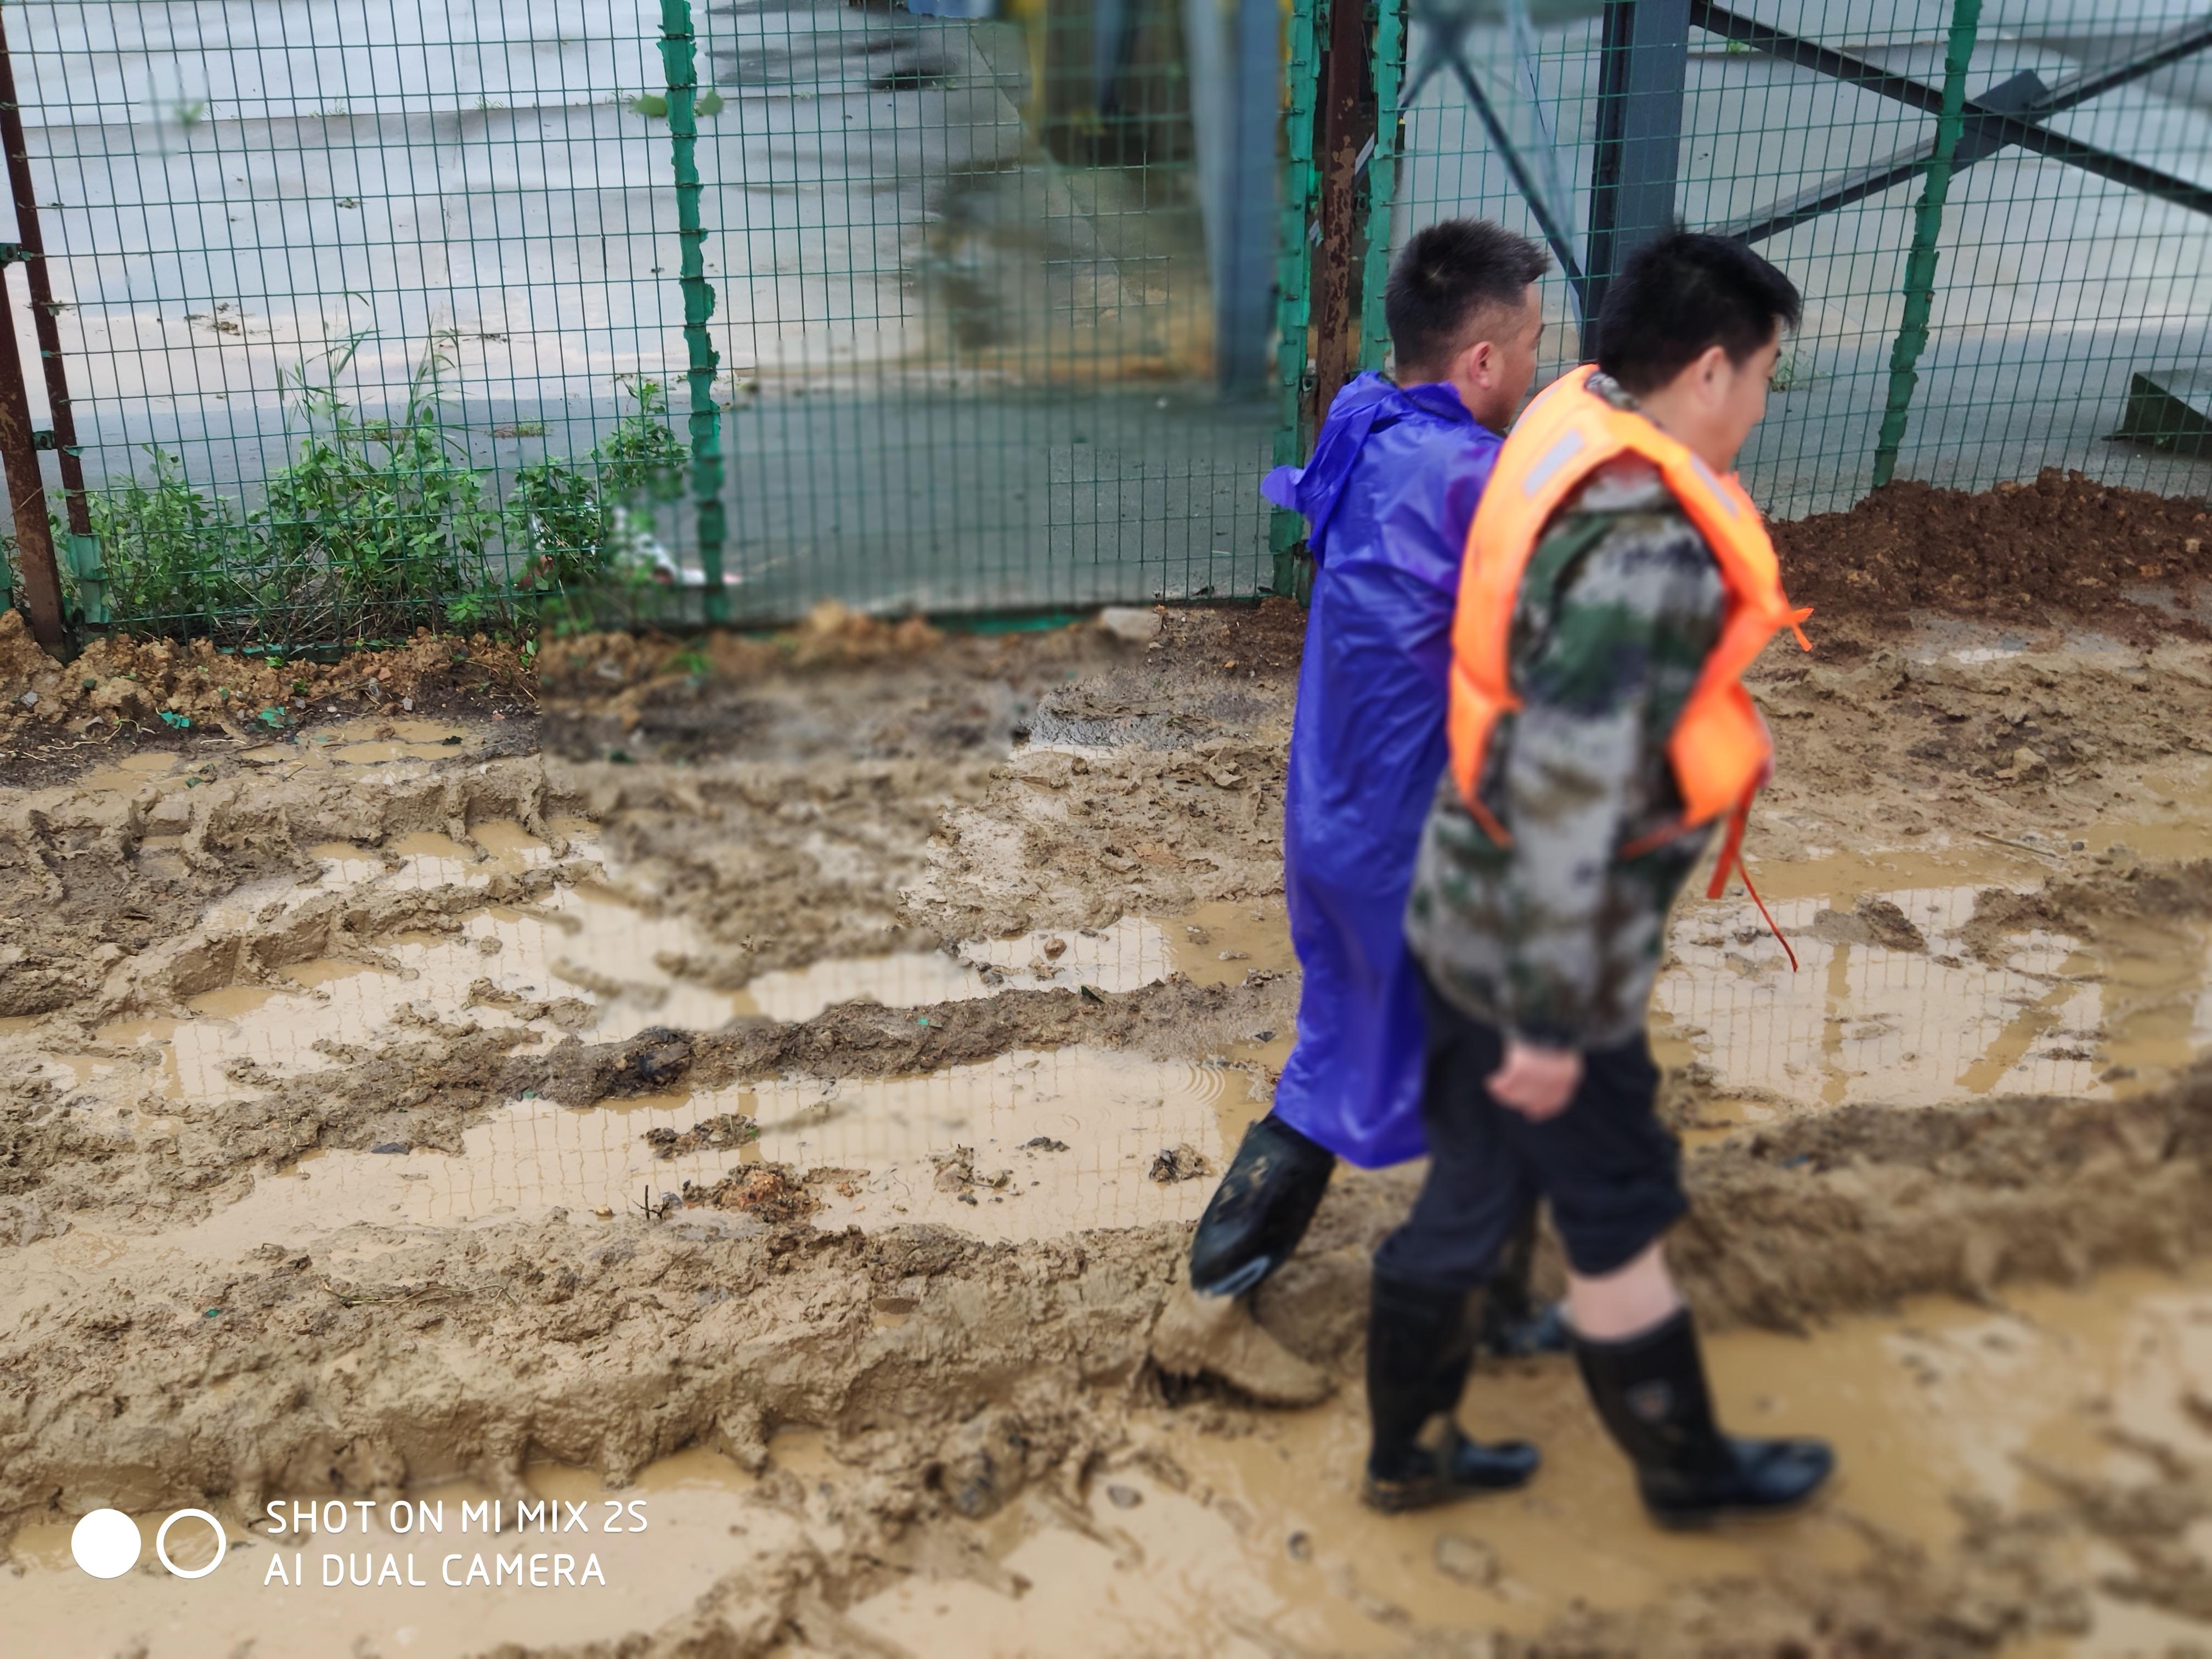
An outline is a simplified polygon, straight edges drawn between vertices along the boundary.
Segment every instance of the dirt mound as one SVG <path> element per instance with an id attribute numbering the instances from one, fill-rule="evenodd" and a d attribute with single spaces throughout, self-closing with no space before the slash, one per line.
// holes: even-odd
<path id="1" fill-rule="evenodd" d="M 16 702 L 37 675 L 58 670 L 58 665 L 46 654 L 34 640 L 20 611 L 0 611 L 0 695 Z"/>
<path id="2" fill-rule="evenodd" d="M 719 1232 L 684 1223 L 701 1211 L 676 1206 L 670 1220 L 519 1227 L 381 1251 L 345 1267 L 272 1247 L 242 1268 L 180 1276 L 155 1272 L 94 1297 L 64 1295 L 0 1338 L 7 1364 L 24 1382 L 0 1404 L 0 1527 L 8 1528 L 83 1482 L 144 1481 L 146 1492 L 231 1492 L 254 1504 L 266 1492 L 382 1489 L 458 1468 L 510 1491 L 529 1452 L 625 1474 L 684 1443 L 714 1443 L 757 1468 L 767 1434 L 782 1422 L 894 1430 L 898 1464 L 921 1463 L 1011 1376 L 1057 1376 L 1059 1402 L 1024 1413 L 1041 1456 L 998 1463 L 986 1513 L 1055 1458 L 1042 1454 L 1087 1412 L 1078 1382 L 1134 1373 L 1182 1233 L 1170 1226 L 1036 1245 L 991 1245 L 921 1226 L 869 1237 L 766 1225 L 738 1214 Z M 322 1384 L 319 1361 L 345 1355 L 379 1382 L 370 1391 Z M 198 1376 L 258 1374 L 252 1389 L 172 1391 L 179 1362 Z M 745 1175 L 755 1185 L 731 1204 L 782 1205 L 799 1182 Z M 882 1298 L 922 1310 L 910 1334 L 880 1327 L 871 1310 Z M 127 1439 L 134 1446 L 126 1474 L 112 1453 Z M 745 1364 L 702 1363 L 743 1352 Z"/>
<path id="3" fill-rule="evenodd" d="M 220 653 L 204 638 L 186 643 L 119 637 L 96 639 L 66 667 L 47 657 L 29 640 L 18 612 L 0 612 L 0 778 L 20 782 L 64 758 L 77 740 L 94 734 L 111 742 L 119 732 L 178 743 L 194 734 L 226 733 L 270 738 L 331 716 L 376 713 L 434 713 L 465 708 L 483 713 L 534 704 L 537 673 L 524 647 L 478 635 L 466 639 L 421 631 L 404 647 L 349 653 L 329 664 Z"/>
<path id="4" fill-rule="evenodd" d="M 1794 1120 L 1692 1158 L 1685 1170 L 1694 1212 L 1670 1238 L 1669 1257 L 1704 1316 L 1778 1328 L 1805 1329 L 1825 1315 L 1881 1307 L 1909 1295 L 1934 1291 L 1988 1297 L 2008 1278 L 2079 1282 L 2101 1264 L 2126 1261 L 2177 1267 L 2212 1244 L 2212 1070 L 2200 1069 L 2171 1090 L 2122 1101 L 2007 1100 L 1938 1110 L 1850 1106 Z"/>
<path id="5" fill-rule="evenodd" d="M 2035 480 L 1974 495 L 1902 481 L 1874 493 L 1850 509 L 1773 526 L 1791 598 L 1829 614 L 1896 615 L 1913 609 L 2039 624 L 2058 611 L 2147 622 L 2146 607 L 2133 596 L 2152 588 L 2188 589 L 2212 574 L 2212 514 L 2203 502 L 2101 485 L 2076 473 L 2046 468 Z M 2170 630 L 2172 617 L 2152 612 Z"/>
<path id="6" fill-rule="evenodd" d="M 893 620 L 857 613 L 835 599 L 820 603 L 797 627 L 759 636 L 715 629 L 688 639 L 656 633 L 601 632 L 542 640 L 541 659 L 546 687 L 556 694 L 595 695 L 661 679 L 713 678 L 732 683 L 750 682 L 786 669 L 839 669 L 928 655 L 945 647 L 947 636 L 919 615 Z"/>

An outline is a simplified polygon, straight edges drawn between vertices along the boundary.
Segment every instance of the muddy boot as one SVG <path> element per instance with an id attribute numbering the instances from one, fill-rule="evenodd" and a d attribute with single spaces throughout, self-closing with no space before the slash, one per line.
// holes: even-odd
<path id="1" fill-rule="evenodd" d="M 1336 1164 L 1333 1153 L 1271 1113 L 1251 1124 L 1200 1220 L 1190 1251 L 1190 1283 L 1200 1295 L 1229 1297 L 1246 1294 L 1289 1257 L 1304 1235 Z"/>
<path id="2" fill-rule="evenodd" d="M 1480 1313 L 1480 1348 L 1494 1358 L 1513 1358 L 1567 1352 L 1570 1334 L 1559 1303 L 1535 1301 L 1529 1286 L 1537 1228 L 1537 1212 L 1532 1204 L 1503 1250 L 1498 1267 L 1486 1285 Z"/>
<path id="3" fill-rule="evenodd" d="M 1372 1281 L 1367 1355 L 1367 1383 L 1373 1439 L 1363 1482 L 1362 1500 L 1372 1509 L 1395 1514 L 1446 1503 L 1479 1492 L 1516 1488 L 1531 1480 L 1540 1461 L 1537 1448 L 1522 1440 L 1486 1445 L 1468 1437 L 1453 1420 L 1474 1355 L 1476 1327 L 1468 1294 L 1427 1286 L 1376 1273 Z"/>
<path id="4" fill-rule="evenodd" d="M 1725 1513 L 1772 1513 L 1806 1501 L 1831 1474 L 1835 1459 L 1827 1443 L 1811 1438 L 1758 1438 L 1723 1435 L 1714 1420 L 1693 1322 L 1686 1308 L 1647 1332 L 1614 1342 L 1574 1338 L 1576 1356 L 1593 1403 L 1612 1437 L 1635 1464 L 1643 1500 L 1655 1522 L 1675 1528 L 1703 1526 Z"/>
<path id="5" fill-rule="evenodd" d="M 1316 1404 L 1333 1392 L 1334 1384 L 1325 1372 L 1289 1352 L 1255 1321 L 1248 1307 L 1236 1297 L 1196 1294 L 1186 1284 L 1176 1285 L 1152 1333 L 1151 1356 L 1162 1371 L 1176 1376 L 1210 1375 L 1235 1386 L 1264 1405 L 1296 1407 Z"/>

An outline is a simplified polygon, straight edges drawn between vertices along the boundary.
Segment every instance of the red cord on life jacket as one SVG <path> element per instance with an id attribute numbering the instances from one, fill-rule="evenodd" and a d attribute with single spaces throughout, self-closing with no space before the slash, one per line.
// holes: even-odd
<path id="1" fill-rule="evenodd" d="M 1800 968 L 1792 947 L 1758 894 L 1742 860 L 1741 848 L 1746 831 L 1751 804 L 1748 794 L 1732 813 L 1707 895 L 1709 899 L 1718 900 L 1724 893 L 1731 866 L 1742 880 L 1744 887 L 1769 929 L 1784 949 L 1794 973 Z"/>

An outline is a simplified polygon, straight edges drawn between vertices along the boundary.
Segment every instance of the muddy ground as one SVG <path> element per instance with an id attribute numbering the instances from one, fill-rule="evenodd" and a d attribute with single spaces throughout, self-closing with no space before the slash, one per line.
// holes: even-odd
<path id="1" fill-rule="evenodd" d="M 2212 1123 L 2211 647 L 2190 617 L 2185 514 L 2106 515 L 2069 556 L 2135 574 L 2126 594 L 2022 595 L 1848 580 L 1914 521 L 1894 495 L 1826 538 L 1814 654 L 1778 644 L 1754 677 L 1781 762 L 1752 833 L 1755 873 L 1802 963 L 1795 974 L 1741 896 L 1684 904 L 1654 1012 L 1696 1208 L 1673 1247 L 1733 1418 L 1834 1434 L 1845 1479 L 1817 1510 L 1776 1527 L 1681 1540 L 1651 1531 L 1559 1362 L 1493 1368 L 1469 1389 L 1469 1424 L 1540 1438 L 1552 1461 L 1528 1495 L 1388 1522 L 1356 1507 L 1364 1255 L 1410 1194 L 1413 1171 L 1340 1172 L 1304 1253 L 1261 1296 L 1262 1322 L 1340 1381 L 1326 1406 L 1283 1413 L 1154 1371 L 1146 1340 L 1206 1190 L 1287 1052 L 1298 988 L 1283 927 L 1278 825 L 1302 617 L 1273 604 L 985 637 L 828 614 L 779 639 L 546 640 L 535 657 L 454 641 L 295 674 L 134 647 L 61 671 L 0 622 L 0 1527 L 12 1540 L 0 1612 L 48 1650 L 125 1654 L 2157 1654 L 2212 1651 Z M 444 1496 L 647 1503 L 653 1541 L 599 1538 L 608 1586 L 574 1595 L 277 1583 L 276 1504 Z M 106 1586 L 69 1566 L 69 1523 L 98 1507 L 213 1510 L 237 1559 L 189 1584 L 150 1564 Z M 1966 504 L 1998 537 L 2089 511 L 2049 482 Z"/>

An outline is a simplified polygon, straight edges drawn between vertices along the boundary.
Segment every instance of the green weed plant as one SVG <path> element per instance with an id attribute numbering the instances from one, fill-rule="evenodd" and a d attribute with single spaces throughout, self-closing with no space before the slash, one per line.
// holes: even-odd
<path id="1" fill-rule="evenodd" d="M 625 385 L 631 406 L 583 457 L 546 457 L 520 468 L 500 500 L 469 455 L 465 432 L 449 419 L 444 392 L 459 339 L 450 332 L 434 336 L 412 374 L 403 409 L 395 419 L 364 419 L 340 390 L 340 380 L 369 336 L 357 335 L 287 374 L 287 389 L 309 429 L 295 459 L 268 478 L 263 505 L 249 513 L 191 485 L 177 458 L 149 446 L 150 470 L 90 497 L 93 529 L 102 543 L 116 626 L 134 634 L 210 635 L 234 644 L 343 643 L 404 636 L 422 624 L 520 632 L 547 624 L 571 630 L 606 616 L 640 619 L 673 574 L 653 542 L 653 509 L 681 499 L 688 453 L 670 424 L 665 393 L 659 383 L 639 378 Z"/>

